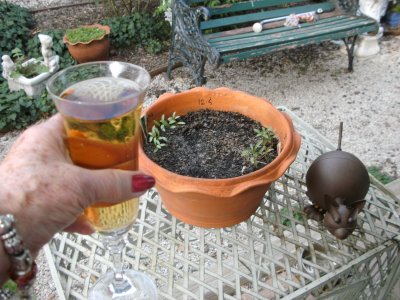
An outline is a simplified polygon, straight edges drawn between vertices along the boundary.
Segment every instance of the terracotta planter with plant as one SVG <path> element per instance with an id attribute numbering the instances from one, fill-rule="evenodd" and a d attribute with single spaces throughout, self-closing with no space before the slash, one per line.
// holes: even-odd
<path id="1" fill-rule="evenodd" d="M 110 42 L 109 38 L 110 30 L 109 26 L 97 24 L 92 25 L 86 25 L 82 26 L 72 29 L 68 29 L 65 34 L 63 40 L 67 47 L 71 55 L 78 63 L 82 63 L 86 62 L 108 60 L 109 56 Z"/>
<path id="2" fill-rule="evenodd" d="M 147 118 L 147 132 L 151 129 L 155 121 L 160 120 L 163 115 L 168 116 L 175 114 L 182 116 L 190 112 L 206 109 L 220 111 L 236 112 L 248 117 L 273 130 L 279 140 L 277 157 L 267 165 L 256 171 L 237 177 L 221 179 L 206 179 L 179 175 L 167 170 L 152 161 L 144 151 L 142 139 L 139 149 L 139 164 L 141 169 L 153 175 L 156 179 L 156 187 L 167 210 L 173 215 L 186 223 L 198 226 L 212 228 L 219 228 L 234 225 L 247 219 L 256 211 L 271 183 L 281 177 L 295 159 L 300 148 L 300 136 L 295 130 L 289 117 L 275 108 L 267 100 L 238 91 L 222 88 L 211 90 L 203 88 L 196 88 L 188 91 L 176 94 L 164 94 L 143 113 Z"/>

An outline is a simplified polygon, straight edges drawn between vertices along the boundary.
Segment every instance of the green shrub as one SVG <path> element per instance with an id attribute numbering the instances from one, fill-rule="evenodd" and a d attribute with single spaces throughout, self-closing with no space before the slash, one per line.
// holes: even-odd
<path id="1" fill-rule="evenodd" d="M 62 69 L 75 64 L 75 60 L 71 56 L 67 48 L 63 41 L 64 31 L 60 29 L 56 29 L 54 30 L 50 30 L 42 31 L 41 33 L 51 36 L 53 39 L 53 45 L 52 50 L 60 57 L 59 64 L 61 69 Z M 39 58 L 42 56 L 40 48 L 41 46 L 39 39 L 37 35 L 33 36 L 28 42 L 26 50 L 26 56 L 33 58 Z"/>
<path id="2" fill-rule="evenodd" d="M 158 15 L 154 15 L 144 12 L 137 12 L 128 16 L 124 16 L 108 18 L 101 22 L 104 25 L 108 25 L 111 31 L 110 35 L 111 43 L 114 48 L 120 48 L 129 47 L 133 45 L 144 48 L 151 53 L 158 53 L 165 49 L 170 36 L 170 26 L 168 22 L 164 20 L 162 16 Z"/>
<path id="3" fill-rule="evenodd" d="M 43 118 L 47 118 L 48 117 L 56 112 L 53 102 L 48 95 L 46 91 L 42 93 L 41 97 L 35 98 L 28 97 L 23 90 L 15 92 L 11 92 L 8 90 L 7 83 L 5 82 L 0 83 L 0 131 L 7 131 L 15 129 L 22 129 Z"/>
<path id="4" fill-rule="evenodd" d="M 122 1 L 110 0 L 95 0 L 96 5 L 97 5 L 101 2 L 102 2 L 104 6 L 112 15 L 117 16 L 130 15 L 133 11 L 139 12 L 143 12 L 148 10 L 150 1 L 127 0 Z"/>
<path id="5" fill-rule="evenodd" d="M 26 46 L 31 34 L 30 33 L 31 29 L 33 26 L 33 20 L 30 12 L 26 9 L 14 4 L 9 3 L 6 1 L 0 1 L 0 31 L 1 35 L 0 44 L 0 54 L 8 54 L 12 49 L 16 48 L 25 49 Z"/>

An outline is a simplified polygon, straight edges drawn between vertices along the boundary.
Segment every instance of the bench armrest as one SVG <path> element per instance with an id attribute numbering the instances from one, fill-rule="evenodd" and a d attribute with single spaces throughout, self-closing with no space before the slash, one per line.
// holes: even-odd
<path id="1" fill-rule="evenodd" d="M 174 0 L 173 3 L 172 32 L 174 38 L 177 36 L 188 48 L 203 56 L 207 57 L 208 61 L 217 67 L 220 60 L 220 55 L 216 50 L 212 48 L 203 36 L 202 32 L 199 25 L 202 19 L 205 20 L 209 19 L 210 13 L 208 9 L 202 6 L 193 8 L 188 6 L 183 0 Z"/>

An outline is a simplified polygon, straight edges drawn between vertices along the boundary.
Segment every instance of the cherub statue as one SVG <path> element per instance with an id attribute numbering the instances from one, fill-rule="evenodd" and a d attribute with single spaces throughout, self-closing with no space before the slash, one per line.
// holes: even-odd
<path id="1" fill-rule="evenodd" d="M 387 8 L 388 6 L 388 0 L 360 0 L 359 3 L 359 9 L 361 13 L 374 19 L 379 23 L 382 16 L 384 16 Z"/>
<path id="2" fill-rule="evenodd" d="M 2 70 L 3 68 L 2 76 L 6 79 L 8 79 L 10 76 L 11 72 L 13 72 L 14 71 L 16 67 L 13 61 L 12 60 L 9 55 L 3 55 L 2 58 Z"/>
<path id="3" fill-rule="evenodd" d="M 52 50 L 53 42 L 52 37 L 47 35 L 41 34 L 38 35 L 41 45 L 41 52 L 44 60 L 44 64 L 48 67 L 50 72 L 53 72 L 57 70 L 59 66 L 59 56 L 54 54 Z"/>

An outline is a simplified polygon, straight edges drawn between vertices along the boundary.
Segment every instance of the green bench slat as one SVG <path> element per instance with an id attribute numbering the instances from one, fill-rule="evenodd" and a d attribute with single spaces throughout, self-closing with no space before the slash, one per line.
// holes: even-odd
<path id="1" fill-rule="evenodd" d="M 280 32 L 293 30 L 298 28 L 287 27 L 285 26 L 280 26 L 280 27 L 265 29 L 261 33 L 256 33 L 252 31 L 251 27 L 249 27 L 248 31 L 244 33 L 236 34 L 231 34 L 223 32 L 219 32 L 214 34 L 204 35 L 204 36 L 209 43 L 217 43 L 232 40 L 245 38 L 252 37 L 261 38 L 262 36 Z M 322 19 L 318 21 L 318 25 L 322 25 L 328 23 L 338 22 L 342 20 L 346 20 L 349 18 L 346 16 L 336 16 L 330 18 Z M 305 23 L 301 25 L 301 28 L 306 28 L 311 26 L 315 26 L 315 23 Z"/>
<path id="2" fill-rule="evenodd" d="M 251 1 L 241 2 L 213 7 L 208 8 L 211 16 L 221 15 L 222 14 L 238 12 L 251 10 L 255 9 L 268 8 L 273 6 L 284 5 L 301 2 L 304 2 L 304 0 L 290 0 L 292 1 L 286 0 L 263 0 L 259 1 Z"/>
<path id="3" fill-rule="evenodd" d="M 346 18 L 338 18 L 330 22 L 318 23 L 319 24 L 312 23 L 306 24 L 309 26 L 302 26 L 301 28 L 285 27 L 275 28 L 275 29 L 266 31 L 257 35 L 253 33 L 248 33 L 248 35 L 237 39 L 235 35 L 228 39 L 223 40 L 219 39 L 209 40 L 210 45 L 211 45 L 219 50 L 223 50 L 223 47 L 228 48 L 228 47 L 237 46 L 240 48 L 247 48 L 246 45 L 250 45 L 258 43 L 261 41 L 264 42 L 276 40 L 278 44 L 280 39 L 286 40 L 292 38 L 293 36 L 300 37 L 310 32 L 325 30 L 330 30 L 328 31 L 334 32 L 340 27 L 346 26 L 350 28 L 357 27 L 361 21 L 355 21 L 354 19 Z"/>
<path id="4" fill-rule="evenodd" d="M 286 16 L 292 13 L 298 14 L 311 11 L 315 11 L 320 8 L 325 12 L 332 11 L 335 7 L 333 3 L 329 2 L 324 2 L 320 3 L 301 6 L 279 9 L 267 11 L 257 12 L 250 14 L 240 15 L 222 18 L 217 19 L 213 19 L 206 21 L 202 21 L 200 24 L 200 29 L 203 30 L 216 28 L 246 23 L 253 22 L 257 22 L 265 19 L 269 19 L 279 17 Z"/>
<path id="5" fill-rule="evenodd" d="M 224 63 L 231 62 L 237 60 L 242 60 L 247 59 L 252 57 L 256 57 L 273 52 L 288 49 L 292 49 L 298 47 L 305 46 L 311 44 L 318 44 L 325 41 L 332 40 L 336 40 L 361 34 L 368 31 L 373 31 L 377 29 L 377 25 L 370 25 L 363 28 L 356 28 L 350 31 L 346 30 L 339 32 L 322 35 L 313 37 L 309 39 L 305 39 L 298 41 L 288 41 L 282 44 L 271 46 L 267 48 L 252 49 L 247 51 L 240 52 L 222 56 L 221 59 Z"/>
<path id="6" fill-rule="evenodd" d="M 362 18 L 358 18 L 352 19 L 350 18 L 344 22 L 337 24 L 334 21 L 334 24 L 324 24 L 324 26 L 319 27 L 318 25 L 305 28 L 295 29 L 273 34 L 262 39 L 253 37 L 249 38 L 246 38 L 234 41 L 219 43 L 209 43 L 221 53 L 223 53 L 260 47 L 265 47 L 272 46 L 275 44 L 281 44 L 289 41 L 293 41 L 305 39 L 309 39 L 315 36 L 326 35 L 339 32 L 348 31 L 359 28 L 362 32 L 366 32 L 366 27 L 364 26 L 372 25 L 376 27 L 373 20 Z"/>

